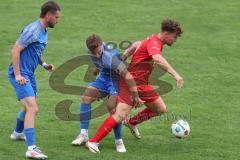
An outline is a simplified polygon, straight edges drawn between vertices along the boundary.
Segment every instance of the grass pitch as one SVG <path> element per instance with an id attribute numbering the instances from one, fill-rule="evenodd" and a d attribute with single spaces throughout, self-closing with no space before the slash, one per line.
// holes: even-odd
<path id="1" fill-rule="evenodd" d="M 151 120 L 139 126 L 143 138 L 139 140 L 134 139 L 128 130 L 124 127 L 124 140 L 128 152 L 124 154 L 116 153 L 113 140 L 113 133 L 101 142 L 101 155 L 96 155 L 91 153 L 83 147 L 72 147 L 71 142 L 79 132 L 79 122 L 65 121 L 60 120 L 55 114 L 55 105 L 63 99 L 70 99 L 74 102 L 71 107 L 72 113 L 77 113 L 79 109 L 80 96 L 72 95 L 65 95 L 52 90 L 49 86 L 49 74 L 40 67 L 36 71 L 38 86 L 38 102 L 40 109 L 37 120 L 36 133 L 36 142 L 51 160 L 118 159 L 154 159 L 169 160 L 173 159 L 184 160 L 223 160 L 228 159 L 235 160 L 239 159 L 239 145 L 240 137 L 239 122 L 240 112 L 239 105 L 240 89 L 239 82 L 240 78 L 239 69 L 240 50 L 239 41 L 240 25 L 239 10 L 240 2 L 236 0 L 217 0 L 156 0 L 148 1 L 144 0 L 132 1 L 128 0 L 116 1 L 103 0 L 99 1 L 89 0 L 59 0 L 62 10 L 62 17 L 55 29 L 49 29 L 49 43 L 43 58 L 48 62 L 53 63 L 57 67 L 69 60 L 85 53 L 85 40 L 88 35 L 94 32 L 99 34 L 105 41 L 119 44 L 124 40 L 134 41 L 146 38 L 150 34 L 159 32 L 160 22 L 166 18 L 175 19 L 180 22 L 184 30 L 184 35 L 170 48 L 165 46 L 163 54 L 173 67 L 184 77 L 185 85 L 183 89 L 177 89 L 174 78 L 166 74 L 159 79 L 169 82 L 174 89 L 162 96 L 168 106 L 169 114 L 164 117 Z M 15 124 L 15 120 L 19 107 L 14 91 L 7 78 L 7 68 L 10 62 L 10 50 L 25 25 L 34 21 L 39 17 L 40 7 L 44 1 L 18 0 L 1 0 L 0 5 L 0 115 L 0 160 L 18 160 L 25 159 L 24 155 L 26 150 L 24 142 L 13 142 L 8 138 Z M 191 127 L 190 136 L 183 140 L 175 139 L 170 132 L 170 125 L 173 120 L 172 115 L 187 117 Z M 73 71 L 66 80 L 67 85 L 84 86 L 89 82 L 84 82 L 82 76 L 86 71 L 86 65 Z M 93 135 L 97 128 L 106 116 L 106 114 L 91 121 L 90 135 Z M 96 102 L 95 107 L 101 102 Z"/>

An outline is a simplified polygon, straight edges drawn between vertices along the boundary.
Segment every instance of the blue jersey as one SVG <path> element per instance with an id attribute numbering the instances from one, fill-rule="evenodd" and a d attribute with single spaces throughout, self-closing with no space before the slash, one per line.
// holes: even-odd
<path id="1" fill-rule="evenodd" d="M 97 68 L 100 72 L 100 74 L 99 76 L 107 80 L 109 80 L 118 81 L 120 76 L 119 75 L 119 66 L 124 63 L 121 60 L 119 51 L 116 49 L 112 49 L 111 46 L 103 44 L 103 52 L 101 58 L 98 58 L 94 56 L 91 56 L 91 58 L 93 62 Z"/>
<path id="2" fill-rule="evenodd" d="M 20 68 L 20 73 L 25 75 L 34 76 L 34 73 L 37 67 L 41 62 L 41 57 L 46 47 L 48 39 L 48 34 L 47 30 L 43 28 L 40 22 L 40 20 L 37 20 L 24 28 L 20 36 L 17 41 L 24 49 L 21 51 L 20 56 L 19 66 Z M 10 75 L 14 75 L 13 65 L 12 64 L 9 66 L 8 73 Z"/>

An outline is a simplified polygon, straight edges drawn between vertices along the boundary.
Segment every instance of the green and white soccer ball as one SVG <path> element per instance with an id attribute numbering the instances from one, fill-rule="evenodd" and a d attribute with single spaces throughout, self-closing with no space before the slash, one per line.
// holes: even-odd
<path id="1" fill-rule="evenodd" d="M 190 132 L 190 127 L 187 121 L 183 120 L 179 120 L 175 121 L 173 124 L 172 122 L 171 128 L 172 134 L 178 138 L 184 138 L 188 136 Z"/>

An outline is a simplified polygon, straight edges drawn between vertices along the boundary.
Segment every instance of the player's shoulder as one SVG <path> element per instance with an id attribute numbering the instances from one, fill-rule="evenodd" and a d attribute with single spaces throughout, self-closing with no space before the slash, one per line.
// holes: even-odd
<path id="1" fill-rule="evenodd" d="M 24 28 L 22 32 L 24 34 L 28 34 L 26 33 L 31 34 L 34 36 L 38 36 L 41 30 L 41 25 L 39 20 L 38 20 L 36 21 L 35 21 L 29 24 Z"/>
<path id="2" fill-rule="evenodd" d="M 113 45 L 112 44 L 108 44 L 104 43 L 103 46 L 104 51 L 105 55 L 111 57 L 116 56 L 120 54 L 119 50 Z"/>
<path id="3" fill-rule="evenodd" d="M 160 41 L 160 36 L 159 38 L 158 34 L 153 34 L 150 36 L 149 37 L 147 41 L 147 43 L 151 45 L 155 45 L 162 46 L 163 45 L 161 39 Z"/>
<path id="4" fill-rule="evenodd" d="M 153 34 L 149 36 L 148 39 L 148 40 L 152 40 L 155 41 L 159 40 L 159 38 L 157 34 Z"/>
<path id="5" fill-rule="evenodd" d="M 104 50 L 109 51 L 113 50 L 115 47 L 112 43 L 107 43 L 103 42 L 103 46 Z"/>

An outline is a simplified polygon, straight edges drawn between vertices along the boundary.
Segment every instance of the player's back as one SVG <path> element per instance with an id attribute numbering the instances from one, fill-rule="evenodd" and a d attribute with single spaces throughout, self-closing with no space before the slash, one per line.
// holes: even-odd
<path id="1" fill-rule="evenodd" d="M 162 43 L 159 38 L 157 34 L 154 34 L 152 35 L 146 39 L 142 40 L 140 44 L 133 55 L 131 62 L 129 65 L 128 70 L 133 76 L 135 80 L 138 85 L 144 84 L 148 84 L 149 83 L 148 80 L 151 73 L 153 69 L 153 65 L 154 63 L 152 57 L 152 55 L 157 54 L 161 54 L 162 52 L 162 47 L 163 47 Z"/>

